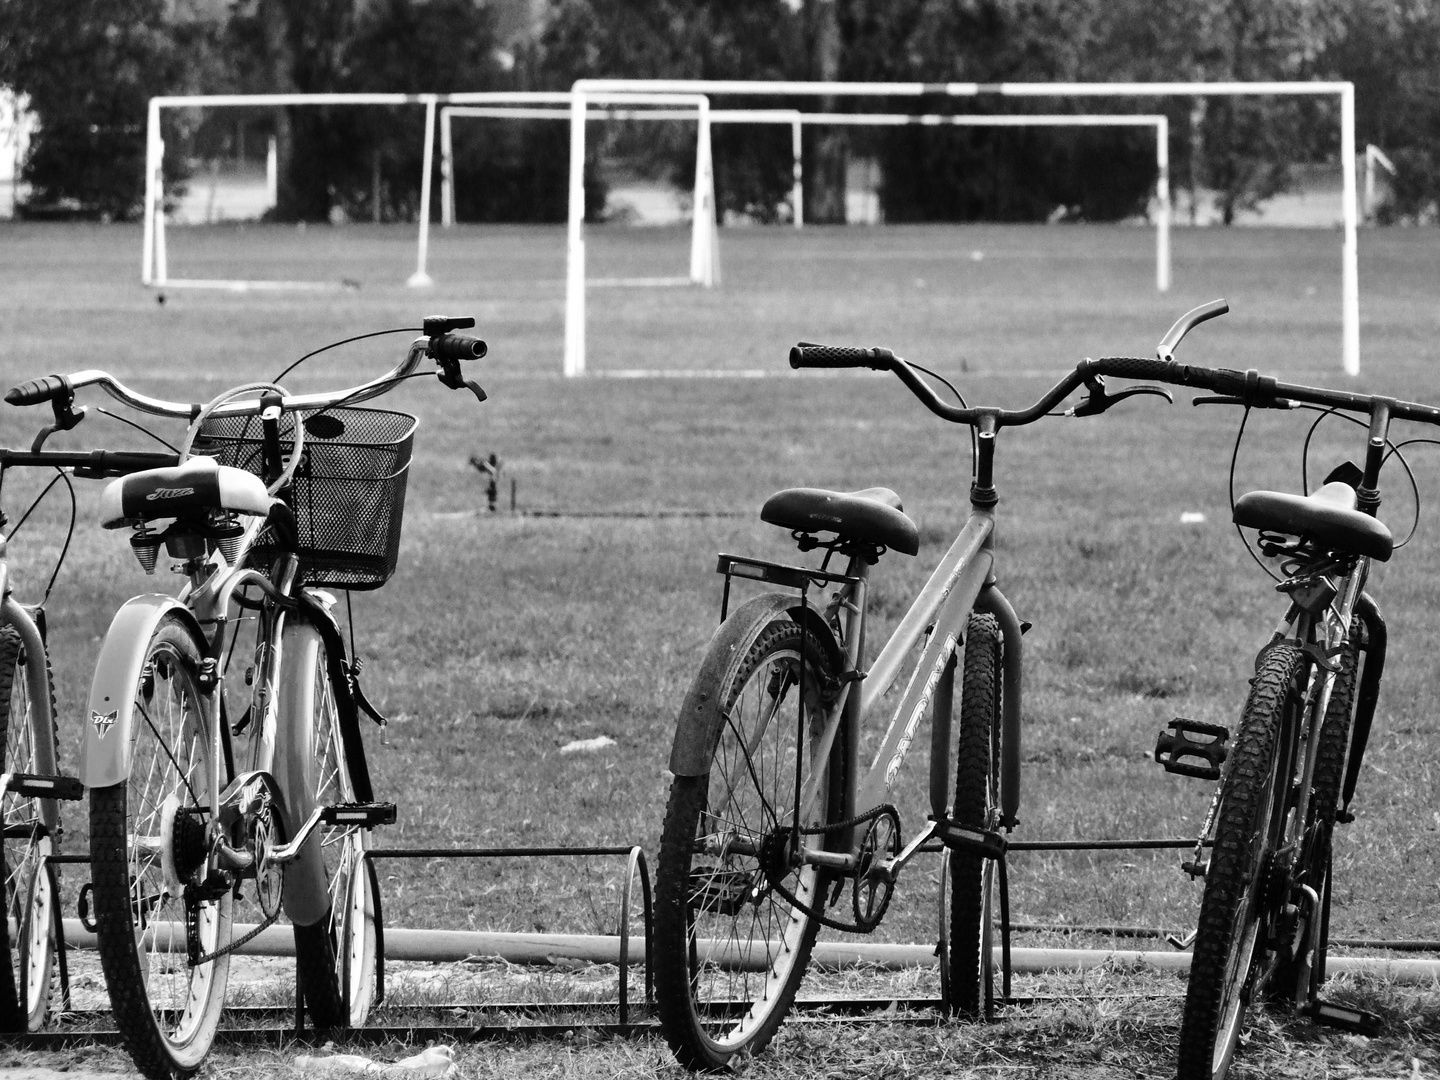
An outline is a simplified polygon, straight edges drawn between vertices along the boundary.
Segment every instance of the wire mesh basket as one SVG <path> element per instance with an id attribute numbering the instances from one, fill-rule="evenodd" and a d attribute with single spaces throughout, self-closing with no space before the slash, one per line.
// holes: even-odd
<path id="1" fill-rule="evenodd" d="M 297 518 L 301 580 L 307 585 L 354 590 L 379 589 L 397 567 L 406 485 L 417 418 L 401 412 L 349 407 L 334 407 L 298 417 L 307 426 L 302 456 L 287 496 Z M 255 416 L 235 416 L 207 419 L 196 439 L 193 450 L 216 458 L 219 463 L 261 474 L 262 448 L 261 424 Z M 267 529 L 252 548 L 251 562 L 266 567 L 278 553 Z M 281 438 L 282 453 L 289 453 L 290 440 Z"/>

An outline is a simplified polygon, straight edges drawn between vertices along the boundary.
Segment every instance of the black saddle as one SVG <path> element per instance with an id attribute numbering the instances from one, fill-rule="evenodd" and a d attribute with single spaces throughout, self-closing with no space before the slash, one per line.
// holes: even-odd
<path id="1" fill-rule="evenodd" d="M 848 493 L 809 488 L 792 488 L 777 492 L 766 501 L 761 512 L 762 521 L 788 529 L 809 533 L 833 532 L 843 539 L 878 545 L 912 556 L 918 553 L 919 541 L 917 526 L 903 511 L 899 496 L 888 488 L 876 487 Z"/>
<path id="2" fill-rule="evenodd" d="M 1355 509 L 1356 493 L 1348 484 L 1336 481 L 1325 485 L 1308 497 L 1269 491 L 1249 492 L 1237 500 L 1233 512 L 1233 521 L 1239 525 L 1303 538 L 1328 551 L 1368 557 L 1383 562 L 1389 559 L 1394 544 L 1389 529 L 1377 519 Z"/>

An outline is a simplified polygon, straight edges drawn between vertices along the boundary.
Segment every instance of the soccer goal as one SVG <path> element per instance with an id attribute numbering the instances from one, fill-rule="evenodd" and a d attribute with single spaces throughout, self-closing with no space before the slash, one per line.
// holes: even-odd
<path id="1" fill-rule="evenodd" d="M 1158 82 L 1134 83 L 888 83 L 689 80 L 581 79 L 571 86 L 578 103 L 586 94 L 619 91 L 665 93 L 688 92 L 714 96 L 737 94 L 758 97 L 802 97 L 911 98 L 940 95 L 951 97 L 1074 98 L 1139 98 L 1233 96 L 1288 97 L 1337 97 L 1340 105 L 1340 154 L 1342 170 L 1341 321 L 1340 349 L 1343 368 L 1348 374 L 1358 374 L 1360 358 L 1359 326 L 1358 221 L 1354 86 L 1351 82 Z M 575 364 L 567 334 L 566 372 L 576 374 L 584 371 L 583 350 Z M 572 126 L 572 138 L 583 148 L 583 122 Z M 566 312 L 573 312 L 577 301 L 571 296 Z M 578 302 L 583 323 L 583 295 Z"/>
<path id="2" fill-rule="evenodd" d="M 427 268 L 431 211 L 431 193 L 437 107 L 451 102 L 486 106 L 567 105 L 573 96 L 568 92 L 514 91 L 443 94 L 344 93 L 304 94 L 250 94 L 161 96 L 150 99 L 148 111 L 146 169 L 141 281 L 148 287 L 177 289 L 218 289 L 238 292 L 257 291 L 326 291 L 345 287 L 345 281 L 253 278 L 200 278 L 171 274 L 167 247 L 167 194 L 163 173 L 166 149 L 162 125 L 165 110 L 349 106 L 390 107 L 415 105 L 424 107 L 423 130 L 416 130 L 417 143 L 423 145 L 419 192 L 414 270 L 404 281 L 414 288 L 434 284 Z M 274 204 L 276 165 L 272 148 L 266 167 L 267 201 Z M 696 100 L 696 95 L 680 95 L 687 102 Z"/>

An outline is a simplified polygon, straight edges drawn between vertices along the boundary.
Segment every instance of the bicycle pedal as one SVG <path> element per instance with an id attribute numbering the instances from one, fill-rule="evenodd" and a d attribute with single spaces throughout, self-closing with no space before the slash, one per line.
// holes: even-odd
<path id="1" fill-rule="evenodd" d="M 396 803 L 377 802 L 375 803 L 347 803 L 337 804 L 323 808 L 320 820 L 326 824 L 372 828 L 379 825 L 395 824 L 398 815 Z"/>
<path id="2" fill-rule="evenodd" d="M 961 825 L 949 820 L 936 823 L 935 835 L 948 848 L 991 859 L 1003 859 L 1009 844 L 1001 833 Z"/>
<path id="3" fill-rule="evenodd" d="M 1167 772 L 1211 780 L 1218 780 L 1221 774 L 1221 766 L 1228 755 L 1229 730 L 1223 726 L 1176 718 L 1159 734 L 1153 757 Z"/>
<path id="4" fill-rule="evenodd" d="M 1305 1014 L 1317 1023 L 1366 1037 L 1375 1037 L 1383 1031 L 1385 1025 L 1383 1018 L 1372 1012 L 1352 1007 L 1339 1005 L 1317 999 L 1304 1010 Z"/>
<path id="5" fill-rule="evenodd" d="M 78 801 L 84 798 L 86 788 L 78 778 L 60 775 L 50 775 L 19 773 L 8 774 L 8 781 L 4 786 L 4 790 L 24 797 L 57 799 L 68 801 Z"/>

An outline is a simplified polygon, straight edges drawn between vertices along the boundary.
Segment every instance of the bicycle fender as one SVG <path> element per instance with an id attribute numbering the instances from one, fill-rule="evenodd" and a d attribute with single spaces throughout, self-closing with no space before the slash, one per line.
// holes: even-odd
<path id="1" fill-rule="evenodd" d="M 711 639 L 701 666 L 682 703 L 669 762 L 669 770 L 673 775 L 697 777 L 707 775 L 724 719 L 721 707 L 720 690 L 732 676 L 761 632 L 775 620 L 787 617 L 796 621 L 803 619 L 808 630 L 842 670 L 844 666 L 844 654 L 822 614 L 793 594 L 769 593 L 752 599 L 731 613 Z"/>
<path id="2" fill-rule="evenodd" d="M 146 647 L 160 622 L 174 612 L 194 633 L 203 650 L 204 636 L 192 613 L 174 597 L 161 594 L 146 594 L 128 600 L 116 613 L 102 643 L 95 670 L 84 723 L 78 777 L 87 788 L 108 787 L 125 781 L 129 776 L 135 690 L 143 668 Z"/>

